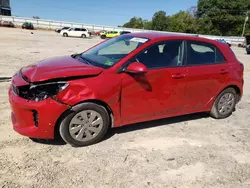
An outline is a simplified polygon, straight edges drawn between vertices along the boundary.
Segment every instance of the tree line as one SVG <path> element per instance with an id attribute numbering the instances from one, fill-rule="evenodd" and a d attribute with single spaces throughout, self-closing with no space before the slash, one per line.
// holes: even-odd
<path id="1" fill-rule="evenodd" d="M 233 36 L 241 36 L 242 34 L 244 24 L 247 16 L 250 16 L 250 0 L 198 0 L 197 6 L 194 6 L 189 9 L 185 11 L 179 11 L 178 13 L 171 15 L 167 15 L 166 11 L 159 11 L 154 14 L 151 20 L 145 20 L 140 17 L 135 17 L 131 18 L 128 22 L 123 25 L 123 27 L 153 30 L 174 32 L 193 33 L 212 35 Z M 246 29 L 245 33 L 250 33 L 250 28 L 249 19 L 246 23 Z"/>

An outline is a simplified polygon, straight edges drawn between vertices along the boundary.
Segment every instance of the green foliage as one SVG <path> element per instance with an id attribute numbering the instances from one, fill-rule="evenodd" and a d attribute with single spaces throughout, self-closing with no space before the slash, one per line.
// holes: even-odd
<path id="1" fill-rule="evenodd" d="M 169 21 L 170 19 L 168 29 L 169 30 L 173 32 L 193 33 L 196 33 L 198 29 L 197 25 L 197 21 L 191 13 L 187 11 L 181 11 L 177 13 L 171 16 L 170 15 Z"/>
<path id="2" fill-rule="evenodd" d="M 132 28 L 142 29 L 143 27 L 143 23 L 144 23 L 141 17 L 137 18 L 138 17 L 134 17 L 130 19 L 130 21 L 124 24 L 123 27 Z"/>
<path id="3" fill-rule="evenodd" d="M 221 35 L 235 35 L 240 36 L 242 32 L 243 27 L 246 16 L 248 10 L 249 18 L 250 16 L 250 0 L 198 0 L 197 7 L 195 6 L 191 7 L 188 11 L 180 11 L 174 15 L 168 16 L 165 11 L 159 11 L 154 14 L 151 21 L 145 20 L 141 18 L 133 18 L 127 23 L 123 25 L 124 27 L 146 29 L 150 29 L 154 30 L 175 32 L 196 33 L 202 34 Z M 246 26 L 246 33 L 250 33 L 250 17 Z"/>
<path id="4" fill-rule="evenodd" d="M 152 28 L 152 21 L 145 20 L 144 19 L 143 24 L 144 27 L 142 28 L 149 30 L 153 29 Z"/>
<path id="5" fill-rule="evenodd" d="M 210 23 L 211 29 L 218 31 L 222 35 L 240 35 L 242 31 L 242 29 L 246 15 L 247 10 L 249 10 L 250 6 L 250 0 L 199 0 L 198 2 L 197 17 L 201 19 L 210 20 Z M 202 33 L 202 28 L 201 31 Z"/>
<path id="6" fill-rule="evenodd" d="M 152 21 L 152 28 L 153 30 L 164 31 L 168 28 L 169 22 L 169 20 L 167 16 L 166 17 L 166 12 L 162 11 L 160 11 L 156 12 L 153 16 Z"/>
<path id="7" fill-rule="evenodd" d="M 139 18 L 135 17 L 134 17 L 130 19 L 130 21 L 124 24 L 123 27 L 131 28 L 144 29 L 148 29 L 148 30 L 152 29 L 152 21 L 144 20 L 140 17 Z"/>

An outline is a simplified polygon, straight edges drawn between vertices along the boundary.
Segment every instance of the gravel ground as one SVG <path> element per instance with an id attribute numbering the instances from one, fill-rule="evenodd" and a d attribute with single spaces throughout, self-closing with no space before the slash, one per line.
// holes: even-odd
<path id="1" fill-rule="evenodd" d="M 245 66 L 245 80 L 244 97 L 237 107 L 237 111 L 229 118 L 224 120 L 215 120 L 202 114 L 179 117 L 132 125 L 112 130 L 104 141 L 88 147 L 74 148 L 61 142 L 36 143 L 25 137 L 19 135 L 13 131 L 10 116 L 10 109 L 7 94 L 8 82 L 0 82 L 0 187 L 37 187 L 78 187 L 95 188 L 118 187 L 122 188 L 161 187 L 190 187 L 194 188 L 207 187 L 223 188 L 228 187 L 233 188 L 250 187 L 250 63 L 250 56 L 246 55 L 244 49 L 234 48 L 237 57 Z M 48 57 L 71 54 L 75 52 L 79 52 L 99 42 L 100 39 L 63 38 L 56 33 L 43 31 L 31 31 L 16 29 L 0 28 L 0 77 L 9 77 L 20 67 Z"/>

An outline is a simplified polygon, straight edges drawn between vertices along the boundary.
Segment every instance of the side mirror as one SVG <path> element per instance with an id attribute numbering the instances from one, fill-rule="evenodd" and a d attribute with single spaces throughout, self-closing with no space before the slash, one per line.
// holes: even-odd
<path id="1" fill-rule="evenodd" d="M 144 73 L 148 72 L 147 71 L 147 70 L 146 66 L 141 63 L 137 62 L 134 62 L 132 63 L 126 68 L 124 72 L 135 74 Z"/>

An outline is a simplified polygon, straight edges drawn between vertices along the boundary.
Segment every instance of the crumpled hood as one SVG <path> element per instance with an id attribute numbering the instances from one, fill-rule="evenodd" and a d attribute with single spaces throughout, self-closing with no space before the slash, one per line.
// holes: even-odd
<path id="1" fill-rule="evenodd" d="M 89 65 L 88 65 L 77 60 L 76 60 L 70 56 L 62 56 L 64 57 L 60 57 L 49 59 L 43 60 L 35 64 L 27 66 L 22 68 L 21 71 L 22 76 L 28 81 L 31 82 L 37 82 L 49 80 L 59 78 L 63 78 L 81 76 L 94 76 L 99 74 L 104 70 L 101 68 L 97 67 Z"/>

